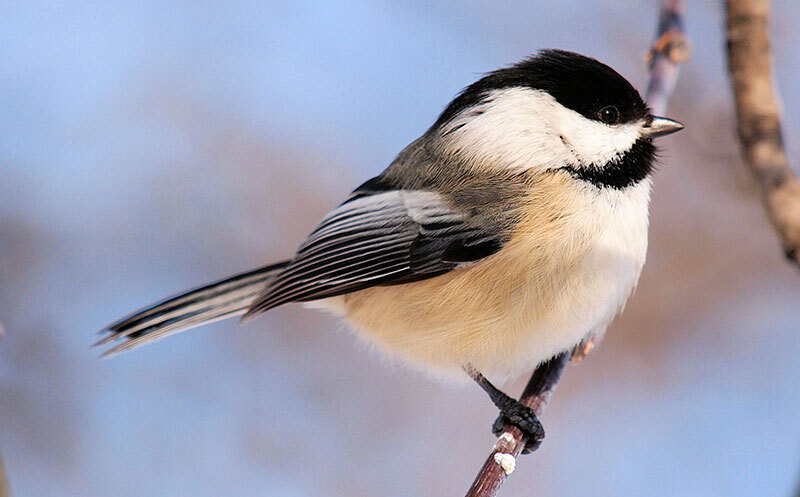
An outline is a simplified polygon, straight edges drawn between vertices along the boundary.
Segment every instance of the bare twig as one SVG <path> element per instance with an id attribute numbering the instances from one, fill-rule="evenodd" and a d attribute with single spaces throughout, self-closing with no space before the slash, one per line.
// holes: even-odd
<path id="1" fill-rule="evenodd" d="M 780 239 L 786 257 L 796 265 L 800 265 L 800 184 L 790 165 L 784 144 L 780 119 L 780 102 L 772 77 L 772 58 L 768 27 L 771 4 L 769 0 L 726 0 L 727 55 L 737 119 L 737 128 L 742 158 L 752 173 L 759 187 L 765 210 Z M 795 493 L 800 497 L 800 486 Z"/>
<path id="2" fill-rule="evenodd" d="M 526 439 L 522 432 L 515 426 L 510 426 L 497 440 L 472 485 L 467 493 L 467 497 L 495 496 L 502 485 L 507 475 L 514 470 L 517 458 L 526 445 Z M 537 416 L 541 416 L 551 396 L 553 391 L 569 361 L 570 354 L 564 353 L 537 367 L 521 396 L 520 402 L 532 408 Z"/>
<path id="3" fill-rule="evenodd" d="M 786 256 L 796 265 L 800 264 L 800 183 L 790 166 L 784 146 L 780 120 L 780 106 L 772 78 L 770 42 L 767 29 L 770 4 L 769 0 L 726 0 L 727 45 L 728 64 L 732 82 L 742 157 L 753 174 L 760 189 L 764 206 L 771 222 L 779 235 Z"/>
<path id="4" fill-rule="evenodd" d="M 656 38 L 648 54 L 648 59 L 651 76 L 648 85 L 645 98 L 655 115 L 664 115 L 666 111 L 668 102 L 673 92 L 677 80 L 679 69 L 679 64 L 689 59 L 690 47 L 685 32 L 684 22 L 685 14 L 685 0 L 662 0 Z"/>
<path id="5" fill-rule="evenodd" d="M 654 113 L 663 114 L 674 88 L 678 74 L 678 65 L 689 58 L 689 45 L 684 30 L 685 0 L 662 0 L 656 39 L 648 55 L 651 76 L 646 93 L 646 99 Z M 526 440 L 520 430 L 511 425 L 496 441 L 489 455 L 465 497 L 492 497 L 496 495 L 508 475 L 514 470 L 517 458 L 525 446 Z M 533 374 L 520 399 L 522 403 L 532 408 L 537 416 L 541 415 L 549 400 L 569 361 L 570 354 L 564 353 L 539 366 Z M 578 359 L 587 353 L 593 342 L 578 347 L 575 354 Z"/>

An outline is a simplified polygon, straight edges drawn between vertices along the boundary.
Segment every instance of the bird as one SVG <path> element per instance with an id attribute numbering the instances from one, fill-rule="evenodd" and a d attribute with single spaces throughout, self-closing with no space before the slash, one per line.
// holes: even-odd
<path id="1" fill-rule="evenodd" d="M 504 379 L 532 369 L 550 359 L 599 340 L 636 287 L 647 255 L 650 193 L 658 154 L 653 140 L 684 128 L 675 120 L 653 115 L 636 89 L 618 72 L 596 59 L 566 50 L 543 49 L 515 64 L 488 73 L 461 91 L 444 109 L 427 131 L 403 149 L 382 173 L 360 185 L 321 221 L 290 258 L 167 298 L 106 326 L 97 342 L 107 356 L 194 327 L 239 315 L 245 322 L 280 305 L 298 302 L 336 314 L 381 351 L 442 378 L 476 380 L 500 411 L 495 433 L 512 424 L 527 436 L 526 453 L 537 448 L 545 433 L 534 411 L 495 387 L 489 379 Z"/>

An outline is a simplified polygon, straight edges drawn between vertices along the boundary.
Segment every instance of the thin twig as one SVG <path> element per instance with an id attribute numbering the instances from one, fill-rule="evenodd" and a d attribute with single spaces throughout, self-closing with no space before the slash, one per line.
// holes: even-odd
<path id="1" fill-rule="evenodd" d="M 800 266 L 800 189 L 800 183 L 792 170 L 785 150 L 780 121 L 780 105 L 772 77 L 772 66 L 770 42 L 768 34 L 768 20 L 771 3 L 767 0 L 726 0 L 727 47 L 728 63 L 732 83 L 737 120 L 737 127 L 743 160 L 751 171 L 760 189 L 765 209 L 782 243 L 785 255 L 796 265 Z"/>
<path id="2" fill-rule="evenodd" d="M 525 447 L 526 439 L 522 432 L 515 426 L 509 426 L 504 433 L 499 436 L 490 453 L 467 493 L 467 497 L 490 496 L 495 496 L 502 485 L 507 475 L 513 471 L 516 463 L 516 459 Z M 532 408 L 537 416 L 541 416 L 549 400 L 569 361 L 570 354 L 564 353 L 539 366 L 534 372 L 521 397 L 520 402 Z"/>
<path id="3" fill-rule="evenodd" d="M 689 45 L 684 30 L 685 4 L 684 0 L 662 0 L 656 39 L 648 55 L 650 70 L 650 79 L 646 94 L 646 99 L 655 114 L 664 114 L 678 75 L 678 65 L 689 58 Z M 489 455 L 468 491 L 465 497 L 495 497 L 508 475 L 514 470 L 517 458 L 525 446 L 526 439 L 518 428 L 510 426 L 496 441 Z M 534 372 L 520 399 L 522 403 L 532 408 L 537 416 L 541 415 L 548 402 L 570 359 L 570 354 L 564 353 L 539 366 Z M 590 342 L 584 351 L 580 346 L 576 356 L 580 357 L 586 353 L 591 346 Z"/>
<path id="4" fill-rule="evenodd" d="M 646 92 L 645 99 L 652 110 L 656 115 L 665 115 L 668 102 L 673 92 L 679 72 L 679 65 L 689 59 L 690 51 L 690 46 L 685 33 L 684 23 L 686 6 L 684 0 L 663 0 L 661 6 L 656 38 L 648 54 L 648 60 L 650 68 L 650 78 Z"/>

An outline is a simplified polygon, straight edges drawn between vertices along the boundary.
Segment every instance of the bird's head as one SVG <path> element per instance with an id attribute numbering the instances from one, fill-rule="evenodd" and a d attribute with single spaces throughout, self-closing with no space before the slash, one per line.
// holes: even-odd
<path id="1" fill-rule="evenodd" d="M 502 168 L 521 171 L 563 169 L 600 187 L 624 188 L 639 182 L 651 173 L 655 154 L 653 138 L 676 132 L 684 127 L 678 122 L 652 115 L 640 95 L 627 80 L 610 67 L 592 58 L 562 50 L 546 50 L 513 66 L 493 71 L 464 90 L 446 108 L 432 128 L 451 153 L 458 154 L 479 168 Z"/>

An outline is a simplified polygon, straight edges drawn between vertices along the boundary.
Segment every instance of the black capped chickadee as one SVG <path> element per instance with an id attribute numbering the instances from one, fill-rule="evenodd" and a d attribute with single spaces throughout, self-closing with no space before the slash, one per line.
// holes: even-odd
<path id="1" fill-rule="evenodd" d="M 495 389 L 482 374 L 499 379 L 531 369 L 554 356 L 601 337 L 615 314 L 621 309 L 639 280 L 647 249 L 648 212 L 655 153 L 653 139 L 683 129 L 679 122 L 652 115 L 637 91 L 616 71 L 592 58 L 560 50 L 546 50 L 510 67 L 493 71 L 462 91 L 423 135 L 405 148 L 384 172 L 355 189 L 346 200 L 323 219 L 290 259 L 216 282 L 157 303 L 108 326 L 97 345 L 115 344 L 105 356 L 193 327 L 242 314 L 245 320 L 288 302 L 306 302 L 335 313 L 386 352 L 445 377 L 471 376 L 488 392 L 506 420 L 519 426 L 529 436 L 529 448 L 540 442 L 544 431 L 532 410 Z"/>

